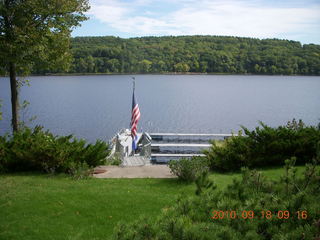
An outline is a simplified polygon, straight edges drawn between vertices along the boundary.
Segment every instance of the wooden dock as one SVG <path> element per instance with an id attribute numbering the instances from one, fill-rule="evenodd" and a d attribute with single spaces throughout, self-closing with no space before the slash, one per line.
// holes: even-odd
<path id="1" fill-rule="evenodd" d="M 151 154 L 151 157 L 173 157 L 177 158 L 188 157 L 201 156 L 205 156 L 205 155 L 200 153 L 194 154 L 172 154 L 158 153 L 154 153 L 156 154 Z"/>
<path id="2" fill-rule="evenodd" d="M 207 148 L 211 146 L 211 144 L 204 144 L 188 143 L 153 143 L 152 142 L 151 147 L 194 147 Z"/>
<path id="3" fill-rule="evenodd" d="M 156 133 L 158 132 L 150 133 L 146 132 L 138 133 L 139 140 L 138 143 L 138 150 L 134 152 L 132 150 L 132 141 L 131 134 L 129 129 L 122 129 L 113 139 L 113 154 L 118 153 L 122 162 L 121 166 L 141 166 L 160 163 L 168 163 L 171 159 L 190 158 L 197 156 L 205 156 L 202 151 L 211 147 L 211 140 L 215 139 L 218 140 L 222 140 L 233 136 L 237 136 L 237 134 L 209 133 Z"/>
<path id="4" fill-rule="evenodd" d="M 212 145 L 209 140 L 216 139 L 225 139 L 234 136 L 238 134 L 209 133 L 155 133 L 148 133 L 152 140 L 151 143 L 151 161 L 154 163 L 167 163 L 172 159 L 189 158 L 197 156 L 205 156 L 202 151 L 204 149 L 209 149 Z"/>
<path id="5" fill-rule="evenodd" d="M 192 136 L 209 137 L 230 137 L 238 135 L 236 134 L 214 134 L 198 133 L 148 133 L 151 137 L 156 136 L 178 136 L 176 137 L 183 136 L 187 136 L 191 137 Z"/>

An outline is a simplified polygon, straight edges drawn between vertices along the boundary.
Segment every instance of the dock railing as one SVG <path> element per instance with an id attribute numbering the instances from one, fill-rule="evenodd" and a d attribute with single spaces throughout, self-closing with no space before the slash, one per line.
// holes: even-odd
<path id="1" fill-rule="evenodd" d="M 189 158 L 195 156 L 204 156 L 203 151 L 211 146 L 210 140 L 223 140 L 229 138 L 233 136 L 237 136 L 237 134 L 225 134 L 221 133 L 217 134 L 211 133 L 148 133 L 152 140 L 151 145 L 151 161 L 158 163 L 165 163 L 172 159 Z"/>

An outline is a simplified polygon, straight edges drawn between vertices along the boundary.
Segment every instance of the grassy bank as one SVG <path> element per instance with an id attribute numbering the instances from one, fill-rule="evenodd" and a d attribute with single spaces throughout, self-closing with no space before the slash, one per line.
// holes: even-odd
<path id="1" fill-rule="evenodd" d="M 194 194 L 194 184 L 189 185 L 182 183 L 175 179 L 92 179 L 76 181 L 64 176 L 54 176 L 33 174 L 0 175 L 0 239 L 24 240 L 51 239 L 111 239 L 114 226 L 120 221 L 129 222 L 137 219 L 140 215 L 157 216 L 164 207 L 171 205 L 179 194 Z M 214 179 L 219 188 L 223 188 L 232 182 L 233 177 L 240 178 L 240 174 L 211 174 L 210 178 Z M 273 179 L 278 179 L 283 172 L 282 168 L 263 170 L 264 174 Z M 299 172 L 302 173 L 303 167 L 298 167 Z"/>

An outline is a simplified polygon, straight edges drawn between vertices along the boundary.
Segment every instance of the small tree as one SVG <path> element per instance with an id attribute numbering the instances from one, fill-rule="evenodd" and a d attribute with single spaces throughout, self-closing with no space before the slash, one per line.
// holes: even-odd
<path id="1" fill-rule="evenodd" d="M 83 14 L 89 9 L 88 0 L 0 0 L 0 69 L 2 68 L 9 72 L 10 78 L 11 93 L 12 113 L 12 127 L 14 132 L 18 130 L 18 124 L 19 120 L 18 113 L 19 109 L 18 90 L 19 84 L 16 77 L 17 74 L 24 75 L 29 73 L 35 63 L 40 64 L 42 68 L 51 69 L 67 69 L 72 56 L 68 52 L 70 44 L 69 40 L 72 29 L 80 24 L 80 22 L 88 18 Z"/>

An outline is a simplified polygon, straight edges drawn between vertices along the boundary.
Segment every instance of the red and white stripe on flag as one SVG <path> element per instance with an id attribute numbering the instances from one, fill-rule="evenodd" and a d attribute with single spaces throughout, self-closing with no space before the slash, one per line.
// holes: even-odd
<path id="1" fill-rule="evenodd" d="M 133 138 L 137 135 L 137 128 L 138 122 L 140 118 L 140 112 L 138 104 L 135 104 L 135 105 L 132 111 L 131 126 L 131 134 Z"/>
<path id="2" fill-rule="evenodd" d="M 133 150 L 136 150 L 137 148 L 137 128 L 138 122 L 140 118 L 140 112 L 139 107 L 137 103 L 135 98 L 134 91 L 133 92 L 132 104 L 132 108 L 131 125 L 130 123 L 131 127 L 132 145 Z"/>

